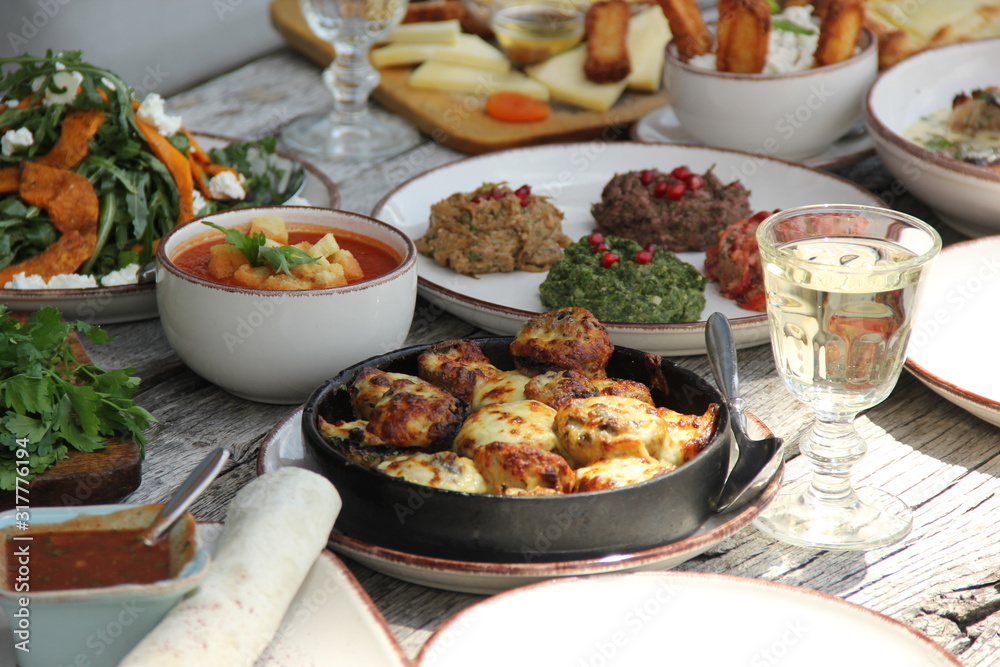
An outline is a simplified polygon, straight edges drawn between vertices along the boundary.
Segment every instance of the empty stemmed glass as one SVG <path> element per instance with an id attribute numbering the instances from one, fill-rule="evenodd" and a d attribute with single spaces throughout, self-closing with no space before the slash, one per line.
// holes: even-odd
<path id="1" fill-rule="evenodd" d="M 796 545 L 830 549 L 862 550 L 890 544 L 905 536 L 912 527 L 911 513 L 904 501 L 874 488 L 854 488 L 850 478 L 851 467 L 866 454 L 866 445 L 852 424 L 858 413 L 883 401 L 891 393 L 901 371 L 914 317 L 918 286 L 926 268 L 942 247 L 938 232 L 920 220 L 892 210 L 856 205 L 816 205 L 785 210 L 764 220 L 756 230 L 766 290 L 768 316 L 776 368 L 791 393 L 815 412 L 814 426 L 799 444 L 812 469 L 809 479 L 786 486 L 755 522 L 760 530 Z"/>
<path id="2" fill-rule="evenodd" d="M 295 151 L 331 161 L 369 161 L 397 154 L 415 146 L 419 141 L 419 134 L 415 128 L 399 117 L 387 114 L 377 117 L 369 112 L 368 97 L 378 84 L 380 76 L 368 60 L 368 52 L 373 44 L 385 38 L 400 22 L 407 9 L 408 0 L 300 0 L 301 9 L 308 25 L 316 35 L 332 43 L 335 51 L 334 61 L 323 71 L 323 81 L 333 94 L 334 106 L 332 113 L 306 115 L 292 121 L 281 130 L 282 141 Z"/>

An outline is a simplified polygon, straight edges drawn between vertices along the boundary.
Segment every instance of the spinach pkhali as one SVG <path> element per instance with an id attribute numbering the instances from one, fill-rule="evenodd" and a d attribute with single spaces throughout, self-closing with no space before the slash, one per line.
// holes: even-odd
<path id="1" fill-rule="evenodd" d="M 564 257 L 552 266 L 540 287 L 541 302 L 548 310 L 573 306 L 587 309 L 601 321 L 656 323 L 690 322 L 699 320 L 705 305 L 704 289 L 707 281 L 695 267 L 681 260 L 669 250 L 645 248 L 634 241 L 616 236 L 601 237 L 597 244 L 593 235 L 581 238 L 564 249 Z"/>

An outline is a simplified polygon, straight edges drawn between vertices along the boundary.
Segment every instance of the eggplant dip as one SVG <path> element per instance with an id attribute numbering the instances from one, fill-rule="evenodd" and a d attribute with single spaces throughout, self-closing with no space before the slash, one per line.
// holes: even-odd
<path id="1" fill-rule="evenodd" d="M 441 265 L 464 275 L 518 271 L 543 272 L 563 256 L 563 249 L 572 240 L 561 232 L 563 213 L 544 197 L 531 194 L 529 185 L 513 190 L 504 184 L 485 183 L 472 192 L 453 194 L 431 206 L 429 230 L 415 242 L 417 250 Z"/>
<path id="2" fill-rule="evenodd" d="M 704 251 L 716 243 L 719 232 L 731 223 L 750 216 L 749 191 L 738 181 L 723 185 L 711 169 L 698 175 L 682 165 L 666 173 L 653 168 L 617 174 L 604 186 L 601 201 L 593 205 L 591 212 L 602 234 L 629 238 L 643 245 L 651 243 L 674 252 Z"/>

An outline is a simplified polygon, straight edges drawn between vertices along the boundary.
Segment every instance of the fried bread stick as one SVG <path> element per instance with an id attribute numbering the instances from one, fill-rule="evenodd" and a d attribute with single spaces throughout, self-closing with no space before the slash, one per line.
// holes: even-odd
<path id="1" fill-rule="evenodd" d="M 425 0 L 409 3 L 401 23 L 426 22 L 433 22 L 466 18 L 466 6 L 459 0 Z"/>
<path id="2" fill-rule="evenodd" d="M 710 51 L 712 44 L 712 36 L 705 24 L 696 0 L 657 0 L 668 22 L 680 58 L 685 61 L 695 56 L 704 54 Z"/>
<path id="3" fill-rule="evenodd" d="M 624 0 L 603 0 L 592 5 L 587 11 L 585 17 L 586 57 L 584 65 L 584 72 L 587 79 L 596 83 L 607 83 L 620 81 L 630 74 L 630 67 L 626 39 L 631 14 L 630 5 Z"/>
<path id="4" fill-rule="evenodd" d="M 854 53 L 865 19 L 864 0 L 827 0 L 824 7 L 825 12 L 821 20 L 819 39 L 814 56 L 814 68 L 836 63 L 850 58 Z"/>
<path id="5" fill-rule="evenodd" d="M 762 73 L 767 58 L 770 24 L 770 11 L 766 0 L 720 0 L 718 4 L 719 18 L 717 33 L 716 62 L 716 69 L 723 72 L 742 73 Z"/>

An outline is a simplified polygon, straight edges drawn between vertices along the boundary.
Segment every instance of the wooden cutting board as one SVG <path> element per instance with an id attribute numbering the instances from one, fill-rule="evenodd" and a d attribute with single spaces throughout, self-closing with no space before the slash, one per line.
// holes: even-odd
<path id="1" fill-rule="evenodd" d="M 650 94 L 626 92 L 608 112 L 596 112 L 553 103 L 553 112 L 547 120 L 534 123 L 504 123 L 491 118 L 482 113 L 482 99 L 475 96 L 416 89 L 407 84 L 412 67 L 395 67 L 380 69 L 381 83 L 371 96 L 382 106 L 407 119 L 432 139 L 465 154 L 479 154 L 515 147 L 565 141 L 600 139 L 612 140 L 626 137 L 628 125 L 641 118 L 647 113 L 668 103 L 669 99 L 664 91 Z M 292 48 L 324 67 L 332 61 L 334 54 L 332 45 L 314 35 L 309 29 L 301 13 L 298 0 L 272 0 L 270 11 L 272 23 Z"/>
<path id="2" fill-rule="evenodd" d="M 29 507 L 64 506 L 88 505 L 118 502 L 139 487 L 141 480 L 141 452 L 134 442 L 120 438 L 112 438 L 105 449 L 93 452 L 82 452 L 71 449 L 67 458 L 59 461 L 50 469 L 32 479 L 18 498 L 13 491 L 0 491 L 0 511 L 10 509 L 19 504 L 25 504 Z M 85 363 L 91 360 L 76 336 L 72 335 L 70 342 L 77 359 Z"/>

